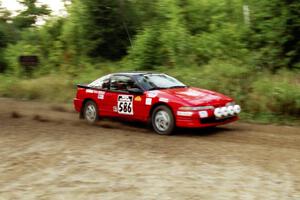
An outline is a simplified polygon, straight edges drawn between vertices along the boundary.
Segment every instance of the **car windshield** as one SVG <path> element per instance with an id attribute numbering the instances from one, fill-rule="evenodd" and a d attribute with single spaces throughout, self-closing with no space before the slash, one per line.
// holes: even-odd
<path id="1" fill-rule="evenodd" d="M 182 83 L 174 78 L 169 76 L 165 74 L 146 74 L 144 75 L 138 76 L 137 79 L 138 83 L 146 90 L 148 91 L 149 90 L 166 89 L 173 88 L 181 88 L 188 87 Z"/>

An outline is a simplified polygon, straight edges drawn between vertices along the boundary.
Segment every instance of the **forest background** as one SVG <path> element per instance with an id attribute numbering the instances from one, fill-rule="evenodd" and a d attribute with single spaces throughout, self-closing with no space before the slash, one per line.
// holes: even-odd
<path id="1" fill-rule="evenodd" d="M 107 73 L 122 71 L 147 70 L 167 73 L 190 85 L 217 91 L 236 98 L 243 108 L 242 119 L 250 121 L 290 123 L 299 121 L 300 113 L 300 2 L 295 0 L 150 0 L 65 0 L 66 16 L 54 16 L 46 5 L 42 5 L 35 0 L 19 0 L 23 7 L 18 13 L 12 13 L 0 4 L 0 96 L 34 100 L 57 102 L 71 102 L 76 90 L 76 83 L 89 82 Z M 32 56 L 39 56 L 39 65 L 29 72 L 19 63 L 20 56 Z M 38 23 L 42 18 L 43 24 Z"/>

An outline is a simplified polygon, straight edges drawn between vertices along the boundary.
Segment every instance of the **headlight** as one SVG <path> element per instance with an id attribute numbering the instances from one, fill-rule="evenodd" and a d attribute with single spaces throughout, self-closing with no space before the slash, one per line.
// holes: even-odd
<path id="1" fill-rule="evenodd" d="M 190 111 L 194 111 L 207 110 L 214 109 L 214 106 L 204 106 L 192 107 L 186 106 L 184 107 L 180 107 L 179 110 L 181 110 L 188 111 L 186 110 Z"/>

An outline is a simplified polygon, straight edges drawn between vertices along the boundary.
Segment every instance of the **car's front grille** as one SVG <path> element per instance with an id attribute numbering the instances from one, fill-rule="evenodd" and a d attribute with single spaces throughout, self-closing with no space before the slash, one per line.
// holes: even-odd
<path id="1" fill-rule="evenodd" d="M 214 117 L 205 118 L 201 118 L 200 121 L 202 124 L 206 124 L 215 123 L 225 122 L 229 120 L 230 120 L 236 116 L 232 116 L 230 117 L 229 117 L 218 119 Z"/>

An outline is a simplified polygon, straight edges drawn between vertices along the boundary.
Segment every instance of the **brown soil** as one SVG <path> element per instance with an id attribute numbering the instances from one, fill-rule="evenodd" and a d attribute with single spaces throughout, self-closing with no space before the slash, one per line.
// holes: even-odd
<path id="1" fill-rule="evenodd" d="M 0 99 L 0 200 L 15 199 L 68 199 L 72 200 L 118 199 L 249 199 L 300 199 L 300 127 L 294 127 L 237 123 L 213 129 L 192 130 L 180 129 L 175 136 L 159 136 L 143 126 L 109 121 L 102 121 L 96 126 L 88 125 L 78 118 L 71 105 L 57 105 L 34 102 L 25 102 L 8 99 Z"/>

